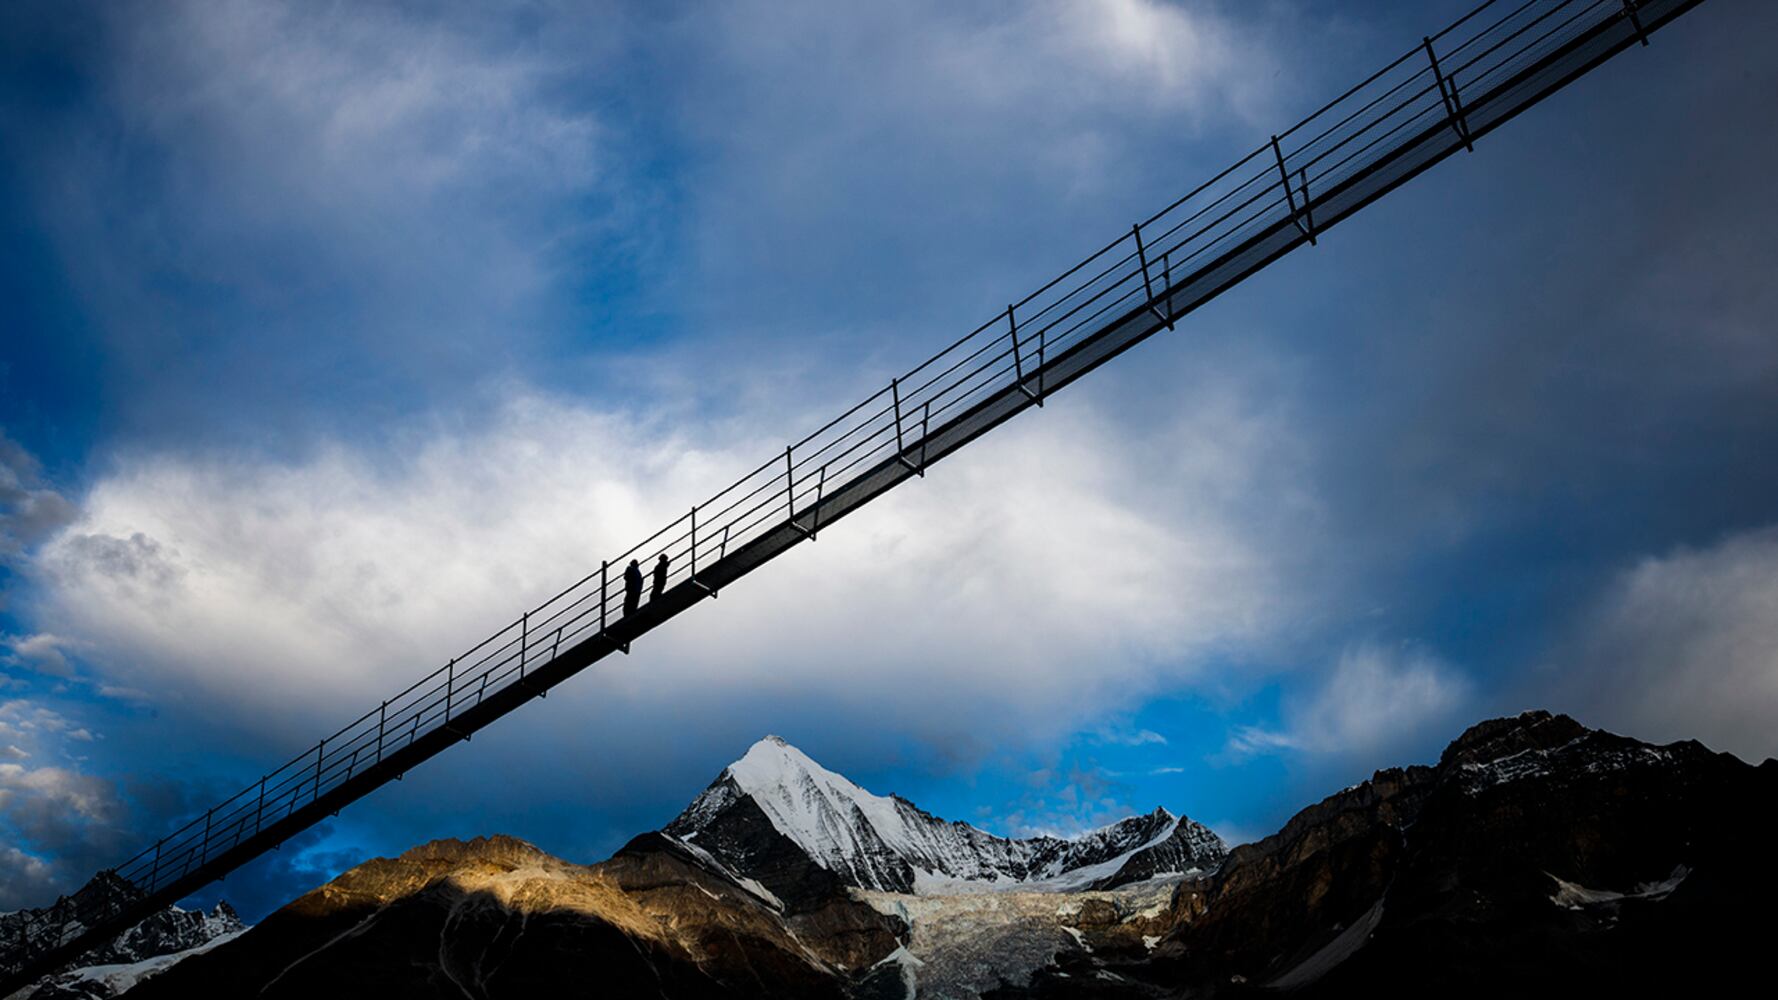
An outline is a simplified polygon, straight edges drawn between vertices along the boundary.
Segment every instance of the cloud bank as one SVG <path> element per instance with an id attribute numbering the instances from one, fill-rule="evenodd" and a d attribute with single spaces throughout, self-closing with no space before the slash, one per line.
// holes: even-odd
<path id="1" fill-rule="evenodd" d="M 1449 727 L 1460 724 L 1472 701 L 1473 682 L 1449 664 L 1418 647 L 1361 643 L 1347 649 L 1315 689 L 1288 699 L 1283 709 L 1284 728 L 1240 727 L 1231 738 L 1226 751 L 1235 758 L 1288 751 L 1376 760 L 1384 750 L 1398 747 L 1428 733 L 1455 732 Z"/>
<path id="2" fill-rule="evenodd" d="M 1650 740 L 1702 738 L 1710 745 L 1755 762 L 1778 755 L 1778 526 L 1732 534 L 1702 548 L 1683 547 L 1644 559 L 1620 573 L 1553 656 L 1545 678 L 1582 717 Z"/>
<path id="3" fill-rule="evenodd" d="M 683 729 L 727 699 L 793 691 L 802 703 L 873 715 L 880 725 L 943 742 L 1044 739 L 1201 669 L 1211 655 L 1269 640 L 1285 630 L 1299 596 L 1289 570 L 1309 502 L 1276 458 L 1295 447 L 1282 420 L 1208 384 L 1175 423 L 1132 442 L 1085 399 L 1029 417 L 822 535 L 648 642 L 635 662 L 610 666 L 598 688 Z M 207 714 L 239 713 L 293 737 L 362 710 L 654 528 L 660 511 L 680 510 L 748 463 L 756 444 L 696 448 L 696 427 L 664 427 L 536 394 L 518 394 L 483 428 L 418 426 L 389 451 L 333 444 L 299 462 L 150 455 L 125 461 L 86 495 L 80 516 L 40 550 L 36 618 L 80 643 L 106 684 L 154 693 L 164 707 Z"/>

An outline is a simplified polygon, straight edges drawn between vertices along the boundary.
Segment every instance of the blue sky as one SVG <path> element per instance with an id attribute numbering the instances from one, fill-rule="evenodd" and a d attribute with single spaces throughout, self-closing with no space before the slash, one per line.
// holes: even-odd
<path id="1" fill-rule="evenodd" d="M 10 5 L 0 16 L 0 744 L 0 907 L 42 904 L 360 712 L 1018 297 L 1456 15 L 1462 4 L 1045 0 L 1028 4 L 308 4 Z M 1758 47 L 1778 13 L 1752 0 L 1713 0 L 1656 37 L 1110 366 L 668 629 L 215 889 L 254 916 L 355 861 L 437 837 L 507 832 L 592 861 L 670 817 L 750 742 L 772 731 L 865 785 L 1001 833 L 1068 832 L 1163 804 L 1240 839 L 1265 835 L 1298 808 L 1383 766 L 1428 760 L 1470 720 L 1540 706 L 1649 739 L 1695 738 L 1755 760 L 1778 752 L 1778 348 L 1770 186 L 1778 145 L 1765 129 L 1778 71 Z"/>

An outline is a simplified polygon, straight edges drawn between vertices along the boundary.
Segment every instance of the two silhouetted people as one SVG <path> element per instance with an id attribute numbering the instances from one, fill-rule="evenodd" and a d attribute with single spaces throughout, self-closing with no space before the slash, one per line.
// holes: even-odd
<path id="1" fill-rule="evenodd" d="M 625 590 L 624 603 L 624 612 L 626 616 L 634 614 L 639 608 L 643 583 L 643 576 L 638 560 L 632 559 L 624 571 L 623 577 Z M 660 599 L 666 586 L 670 561 L 669 556 L 663 553 L 659 557 L 654 567 L 652 577 L 651 602 Z"/>

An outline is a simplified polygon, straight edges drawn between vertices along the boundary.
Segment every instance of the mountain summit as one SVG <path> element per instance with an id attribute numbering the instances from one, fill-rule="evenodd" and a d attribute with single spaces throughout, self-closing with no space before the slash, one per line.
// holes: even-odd
<path id="1" fill-rule="evenodd" d="M 1044 836 L 1016 840 L 993 835 L 964 822 L 940 820 L 899 796 L 878 796 L 824 767 L 778 736 L 767 736 L 729 766 L 663 832 L 740 876 L 758 880 L 774 893 L 797 895 L 811 880 L 826 881 L 797 862 L 799 856 L 845 886 L 903 893 L 961 892 L 997 889 L 1052 891 L 1113 887 L 1160 876 L 1215 869 L 1228 851 L 1222 841 L 1206 827 L 1161 808 L 1070 839 Z"/>

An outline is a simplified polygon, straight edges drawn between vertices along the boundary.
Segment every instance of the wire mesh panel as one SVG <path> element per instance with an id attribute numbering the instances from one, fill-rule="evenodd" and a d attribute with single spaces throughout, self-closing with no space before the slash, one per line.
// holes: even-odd
<path id="1" fill-rule="evenodd" d="M 1699 0 L 1490 0 L 1055 278 L 646 538 L 460 655 L 104 875 L 130 903 L 100 920 L 54 907 L 35 924 L 23 922 L 0 966 L 0 985 L 93 937 L 191 892 L 471 733 L 735 580 L 998 425 L 1179 318 L 1449 154 L 1460 150 L 1570 80 L 1696 4 Z M 624 568 L 667 556 L 664 594 L 633 613 L 626 611 Z"/>

